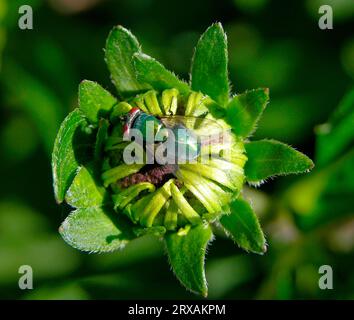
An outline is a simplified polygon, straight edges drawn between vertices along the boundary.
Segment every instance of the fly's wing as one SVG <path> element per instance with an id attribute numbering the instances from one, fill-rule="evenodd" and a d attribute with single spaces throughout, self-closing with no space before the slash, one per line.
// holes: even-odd
<path id="1" fill-rule="evenodd" d="M 189 130 L 198 137 L 202 145 L 215 143 L 219 143 L 222 139 L 225 134 L 225 128 L 216 121 L 211 119 L 201 117 L 183 116 L 175 115 L 177 116 L 163 117 L 160 118 L 161 121 L 167 128 L 172 129 L 178 127 L 185 128 Z"/>
<path id="2" fill-rule="evenodd" d="M 190 117 L 175 115 L 176 116 L 161 117 L 160 119 L 165 126 L 170 129 L 174 128 L 178 126 L 184 127 L 188 129 L 193 130 L 194 129 L 197 122 L 198 118 L 194 117 Z"/>
<path id="3" fill-rule="evenodd" d="M 160 119 L 167 128 L 173 128 L 177 126 L 182 126 L 186 128 L 194 131 L 198 131 L 202 133 L 205 131 L 212 130 L 215 132 L 223 130 L 223 127 L 216 121 L 211 119 L 199 117 L 187 116 L 174 115 L 174 116 L 161 117 Z"/>

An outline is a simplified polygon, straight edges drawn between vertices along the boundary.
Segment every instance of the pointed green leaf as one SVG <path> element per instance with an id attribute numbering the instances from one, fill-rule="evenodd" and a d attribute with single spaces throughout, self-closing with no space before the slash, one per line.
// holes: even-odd
<path id="1" fill-rule="evenodd" d="M 353 147 L 354 135 L 354 88 L 348 92 L 343 99 L 336 110 L 330 118 L 328 122 L 316 128 L 317 139 L 316 142 L 316 163 L 322 166 L 327 165 L 341 155 L 348 151 Z"/>
<path id="2" fill-rule="evenodd" d="M 162 90 L 176 88 L 183 95 L 187 95 L 191 90 L 188 85 L 188 84 L 181 80 L 173 73 L 167 70 L 163 65 L 153 58 L 149 56 L 142 53 L 135 53 L 133 59 L 134 64 L 136 71 L 137 79 L 142 82 L 150 84 L 155 90 L 162 91 Z"/>
<path id="3" fill-rule="evenodd" d="M 208 95 L 218 103 L 223 106 L 227 105 L 229 98 L 229 86 L 227 64 L 228 66 L 227 39 L 220 22 L 208 28 L 206 31 L 201 37 L 197 45 L 193 59 L 191 73 L 191 82 L 192 90 L 201 92 Z"/>
<path id="4" fill-rule="evenodd" d="M 246 91 L 245 93 L 235 96 L 227 106 L 227 111 L 226 120 L 233 130 L 235 134 L 239 136 L 246 137 L 250 135 L 255 129 L 256 125 L 268 102 L 269 98 L 269 89 L 255 89 L 257 90 Z"/>
<path id="5" fill-rule="evenodd" d="M 58 203 L 63 201 L 67 190 L 70 186 L 75 175 L 77 169 L 84 160 L 88 160 L 92 152 L 90 152 L 90 147 L 92 138 L 89 132 L 85 128 L 87 129 L 87 121 L 79 109 L 76 109 L 68 115 L 63 122 L 60 128 L 56 138 L 52 155 L 52 168 L 55 197 Z"/>
<path id="6" fill-rule="evenodd" d="M 209 225 L 199 225 L 190 229 L 186 235 L 179 235 L 176 233 L 170 233 L 165 236 L 166 245 L 170 263 L 176 276 L 185 287 L 193 292 L 200 294 L 206 297 L 207 295 L 207 284 L 205 276 L 204 263 L 207 245 L 212 239 L 213 235 Z"/>
<path id="7" fill-rule="evenodd" d="M 266 251 L 266 242 L 262 231 L 256 215 L 253 211 L 249 203 L 242 199 L 235 199 L 230 204 L 231 213 L 227 215 L 223 215 L 220 220 L 222 225 L 230 235 L 233 240 L 242 248 L 247 251 L 250 251 L 255 253 L 262 254 Z"/>
<path id="8" fill-rule="evenodd" d="M 101 117 L 105 117 L 109 113 L 113 106 L 117 103 L 117 99 L 113 97 L 110 93 L 97 83 L 91 81 L 85 80 L 79 84 L 79 107 L 85 116 L 93 123 L 97 123 Z"/>
<path id="9" fill-rule="evenodd" d="M 245 173 L 247 181 L 253 183 L 259 183 L 263 180 L 272 176 L 303 173 L 313 168 L 314 164 L 307 156 L 285 144 L 272 140 L 259 140 L 261 141 L 256 141 L 245 144 L 246 152 L 248 159 L 245 166 Z"/>
<path id="10" fill-rule="evenodd" d="M 108 195 L 103 187 L 98 185 L 94 178 L 93 173 L 86 168 L 82 166 L 78 171 L 78 172 L 73 181 L 68 191 L 67 191 L 65 199 L 67 203 L 76 208 L 86 208 L 94 206 L 101 206 L 105 202 L 107 202 Z"/>
<path id="11" fill-rule="evenodd" d="M 110 211 L 110 209 L 103 207 L 92 207 L 90 208 L 80 208 L 70 213 L 59 229 L 60 234 L 68 244 L 77 249 L 88 252 L 109 252 L 114 250 L 123 248 L 133 237 L 130 224 L 121 217 Z"/>
<path id="12" fill-rule="evenodd" d="M 113 81 L 119 93 L 122 97 L 128 97 L 151 88 L 149 85 L 139 82 L 136 78 L 132 58 L 134 54 L 141 51 L 138 41 L 130 31 L 120 26 L 116 26 L 110 33 L 107 39 L 105 54 L 105 59 Z"/>

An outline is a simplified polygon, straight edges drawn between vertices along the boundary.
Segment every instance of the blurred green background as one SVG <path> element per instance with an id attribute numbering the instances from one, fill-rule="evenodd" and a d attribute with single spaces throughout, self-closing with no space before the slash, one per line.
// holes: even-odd
<path id="1" fill-rule="evenodd" d="M 92 255 L 81 253 L 66 245 L 56 230 L 68 212 L 67 208 L 57 206 L 53 197 L 50 157 L 53 142 L 59 126 L 66 114 L 76 106 L 78 83 L 83 79 L 95 80 L 114 93 L 103 58 L 104 41 L 113 25 L 120 24 L 132 30 L 142 44 L 145 51 L 186 79 L 194 46 L 200 34 L 214 21 L 222 22 L 228 35 L 231 79 L 234 92 L 260 87 L 270 87 L 271 101 L 260 124 L 255 138 L 275 138 L 290 144 L 315 159 L 316 167 L 310 175 L 274 179 L 257 189 L 246 188 L 245 194 L 252 202 L 264 228 L 269 244 L 268 252 L 264 257 L 243 252 L 221 234 L 209 249 L 206 264 L 210 298 L 247 299 L 354 299 L 354 93 L 354 4 L 352 0 L 317 0 L 295 1 L 267 0 L 170 0 L 75 0 L 0 0 L 0 254 L 0 299 L 60 299 L 197 298 L 181 287 L 170 270 L 162 243 L 156 239 L 147 237 L 135 240 L 123 251 L 110 254 Z M 18 7 L 28 3 L 34 8 L 34 29 L 23 31 L 18 28 Z M 34 270 L 34 290 L 21 291 L 18 287 L 18 267 L 29 264 Z M 334 30 L 320 30 L 318 26 L 320 4 L 332 4 L 334 15 Z M 320 265 L 332 265 L 334 290 L 320 290 L 318 286 Z"/>

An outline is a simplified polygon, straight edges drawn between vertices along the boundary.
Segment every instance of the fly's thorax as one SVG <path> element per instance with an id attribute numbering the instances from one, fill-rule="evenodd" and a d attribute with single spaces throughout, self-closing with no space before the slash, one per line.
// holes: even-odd
<path id="1" fill-rule="evenodd" d="M 158 133 L 163 127 L 161 121 L 154 116 L 143 112 L 141 112 L 135 120 L 133 124 L 132 123 L 132 128 L 140 131 L 142 135 L 144 141 L 151 143 L 155 142 L 155 138 Z"/>

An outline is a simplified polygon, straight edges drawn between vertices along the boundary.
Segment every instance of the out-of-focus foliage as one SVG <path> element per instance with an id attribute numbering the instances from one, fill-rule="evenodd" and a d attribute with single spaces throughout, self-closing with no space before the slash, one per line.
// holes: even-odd
<path id="1" fill-rule="evenodd" d="M 0 0 L 0 160 L 1 190 L 0 197 L 0 297 L 28 299 L 145 298 L 195 298 L 176 282 L 166 263 L 162 243 L 147 236 L 129 243 L 125 250 L 110 254 L 90 255 L 77 252 L 63 242 L 56 230 L 69 211 L 64 207 L 58 209 L 52 194 L 50 154 L 55 135 L 64 116 L 76 106 L 78 83 L 85 78 L 94 79 L 112 92 L 114 88 L 110 83 L 102 49 L 111 26 L 121 24 L 135 31 L 146 53 L 157 58 L 170 70 L 174 70 L 186 81 L 189 77 L 189 60 L 193 53 L 193 46 L 206 27 L 216 21 L 222 22 L 228 35 L 230 72 L 229 76 L 234 92 L 240 93 L 249 88 L 270 87 L 271 98 L 254 138 L 275 138 L 290 144 L 314 158 L 316 167 L 309 176 L 276 179 L 255 191 L 245 192 L 243 197 L 252 202 L 252 207 L 259 216 L 269 245 L 267 255 L 251 256 L 235 248 L 232 243 L 219 237 L 207 257 L 207 274 L 210 298 L 354 298 L 354 234 L 353 201 L 354 196 L 353 103 L 353 15 L 354 6 L 350 0 L 315 1 L 243 0 L 210 1 L 114 0 L 47 1 Z M 22 4 L 32 5 L 34 10 L 34 30 L 20 30 L 17 25 L 18 7 Z M 35 290 L 23 291 L 18 288 L 18 268 L 25 264 L 33 266 Z M 333 5 L 334 30 L 318 29 L 318 7 L 322 4 Z M 320 290 L 318 286 L 319 268 L 323 264 L 332 265 L 334 274 L 334 290 Z"/>

